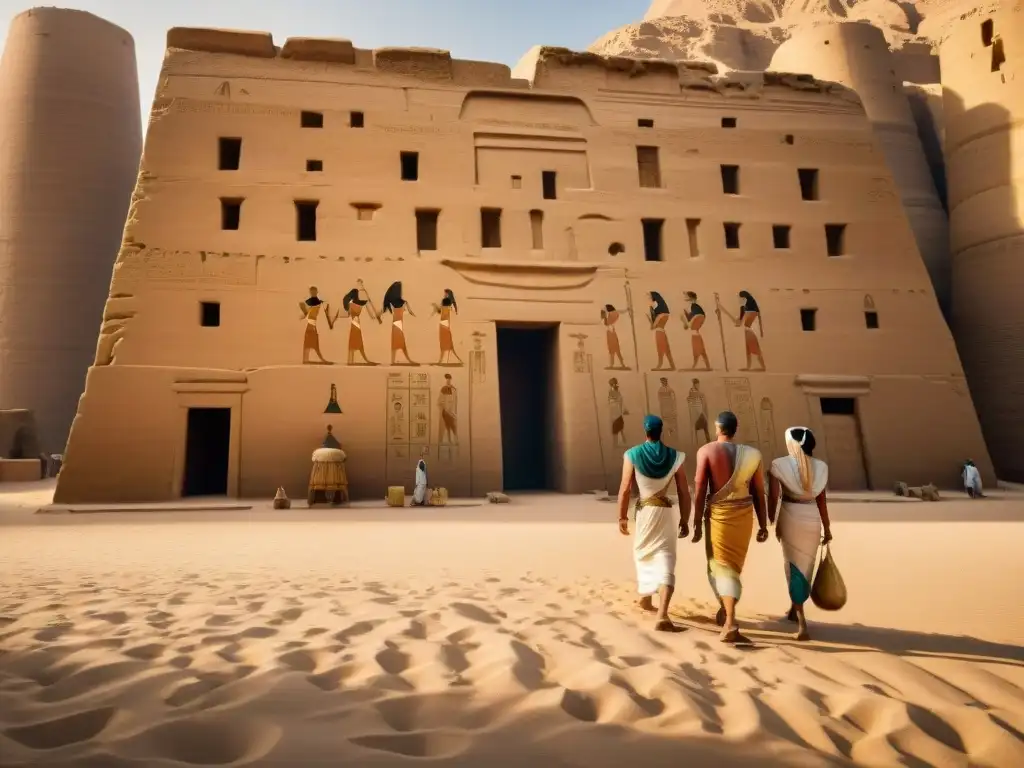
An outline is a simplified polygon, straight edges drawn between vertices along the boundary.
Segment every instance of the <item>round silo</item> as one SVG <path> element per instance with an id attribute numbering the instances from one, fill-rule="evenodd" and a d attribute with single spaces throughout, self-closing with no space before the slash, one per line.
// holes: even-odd
<path id="1" fill-rule="evenodd" d="M 971 392 L 999 478 L 1024 483 L 1024 253 L 1024 95 L 1017 80 L 1019 62 L 1024 63 L 1024 20 L 1020 3 L 1007 2 L 993 10 L 983 8 L 951 20 L 940 43 L 947 177 L 952 253 L 953 302 L 952 325 Z"/>
<path id="2" fill-rule="evenodd" d="M 919 250 L 930 277 L 939 304 L 948 317 L 950 284 L 950 264 L 947 216 L 938 196 L 910 104 L 895 71 L 893 59 L 882 31 L 867 23 L 845 22 L 825 24 L 794 30 L 793 36 L 778 48 L 771 62 L 770 70 L 811 74 L 817 78 L 840 83 L 857 91 L 875 132 L 898 190 Z"/>
<path id="3" fill-rule="evenodd" d="M 13 18 L 0 64 L 0 237 L 0 408 L 27 408 L 34 411 L 45 452 L 62 452 L 94 352 L 107 294 L 141 154 L 141 123 L 134 41 L 126 31 L 87 12 L 38 7 Z"/>

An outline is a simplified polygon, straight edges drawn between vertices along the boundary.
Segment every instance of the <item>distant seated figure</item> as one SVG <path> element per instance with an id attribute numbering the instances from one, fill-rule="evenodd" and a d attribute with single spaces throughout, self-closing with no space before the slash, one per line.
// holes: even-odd
<path id="1" fill-rule="evenodd" d="M 967 460 L 964 465 L 962 471 L 962 476 L 966 492 L 971 499 L 983 497 L 980 473 L 972 460 Z"/>
<path id="2" fill-rule="evenodd" d="M 428 500 L 428 489 L 427 466 L 424 458 L 426 455 L 426 450 L 421 452 L 421 457 L 417 463 L 415 471 L 415 481 L 412 505 L 417 506 L 422 506 L 427 504 Z"/>
<path id="3" fill-rule="evenodd" d="M 332 429 L 332 425 L 327 425 L 327 433 L 322 443 L 321 447 L 326 448 L 341 449 L 341 443 L 333 436 Z"/>

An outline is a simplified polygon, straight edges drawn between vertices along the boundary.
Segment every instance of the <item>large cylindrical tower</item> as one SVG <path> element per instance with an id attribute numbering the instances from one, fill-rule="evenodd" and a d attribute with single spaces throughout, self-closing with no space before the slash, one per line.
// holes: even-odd
<path id="1" fill-rule="evenodd" d="M 910 105 L 895 71 L 895 65 L 882 31 L 866 22 L 834 23 L 794 30 L 793 36 L 777 49 L 770 65 L 770 70 L 809 73 L 820 79 L 838 82 L 855 90 L 861 98 L 866 113 L 873 126 L 900 195 L 921 255 L 927 269 L 940 305 L 948 318 L 950 286 L 950 262 L 947 217 L 937 193 Z"/>
<path id="2" fill-rule="evenodd" d="M 86 12 L 38 7 L 12 19 L 0 67 L 0 243 L 0 408 L 28 408 L 34 410 L 44 451 L 62 452 L 95 349 L 97 335 L 141 154 L 141 123 L 134 41 L 126 31 Z"/>
<path id="3" fill-rule="evenodd" d="M 952 326 L 996 472 L 1003 479 L 1024 483 L 1024 280 L 1024 94 L 1015 76 L 1024 74 L 1024 18 L 1020 3 L 1007 2 L 993 11 L 964 14 L 947 28 L 940 49 L 944 94 L 945 150 L 952 250 L 953 300 Z"/>

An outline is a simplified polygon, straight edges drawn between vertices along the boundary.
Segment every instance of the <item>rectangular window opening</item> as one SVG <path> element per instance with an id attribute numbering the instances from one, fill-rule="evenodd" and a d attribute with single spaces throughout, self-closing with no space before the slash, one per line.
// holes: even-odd
<path id="1" fill-rule="evenodd" d="M 992 52 L 991 57 L 991 72 L 996 72 L 1001 70 L 1001 66 L 1006 60 L 1003 41 L 1001 38 L 995 38 L 991 47 Z"/>
<path id="2" fill-rule="evenodd" d="M 220 137 L 218 141 L 218 170 L 239 170 L 242 144 L 242 139 L 233 137 Z"/>
<path id="3" fill-rule="evenodd" d="M 802 330 L 808 332 L 816 330 L 816 317 L 817 309 L 811 308 L 804 308 L 800 310 L 800 314 Z"/>
<path id="4" fill-rule="evenodd" d="M 654 120 L 647 118 L 639 118 L 637 122 L 638 127 L 645 128 L 654 128 Z"/>
<path id="5" fill-rule="evenodd" d="M 832 257 L 845 255 L 846 251 L 845 235 L 846 235 L 846 224 L 825 224 L 825 230 L 828 256 Z"/>
<path id="6" fill-rule="evenodd" d="M 319 201 L 299 200 L 295 200 L 296 215 L 297 237 L 297 241 L 317 241 L 317 212 Z"/>
<path id="7" fill-rule="evenodd" d="M 989 47 L 993 44 L 994 28 L 994 22 L 992 19 L 988 19 L 981 23 L 981 29 L 982 43 L 984 47 Z"/>
<path id="8" fill-rule="evenodd" d="M 437 243 L 438 221 L 440 211 L 435 209 L 416 209 L 416 225 L 417 251 L 433 251 L 437 250 Z"/>
<path id="9" fill-rule="evenodd" d="M 646 261 L 663 261 L 663 249 L 662 244 L 664 219 L 642 219 L 644 250 L 644 256 Z"/>
<path id="10" fill-rule="evenodd" d="M 699 231 L 700 219 L 686 219 L 689 249 L 691 258 L 696 258 L 700 256 L 699 243 Z"/>
<path id="11" fill-rule="evenodd" d="M 543 239 L 543 212 L 539 210 L 530 210 L 530 216 L 532 247 L 533 250 L 543 250 L 544 246 Z"/>
<path id="12" fill-rule="evenodd" d="M 735 165 L 720 165 L 723 194 L 739 195 L 739 166 Z"/>
<path id="13" fill-rule="evenodd" d="M 355 208 L 357 215 L 357 220 L 362 221 L 369 221 L 373 220 L 376 211 L 382 207 L 379 203 L 369 202 L 355 202 L 350 205 Z"/>
<path id="14" fill-rule="evenodd" d="M 323 161 L 316 159 L 308 159 L 306 162 L 306 172 L 323 172 Z"/>
<path id="15" fill-rule="evenodd" d="M 798 174 L 802 199 L 806 201 L 812 201 L 819 200 L 819 173 L 818 169 L 798 169 Z"/>
<path id="16" fill-rule="evenodd" d="M 350 114 L 350 127 L 355 128 L 363 128 L 365 124 L 364 113 L 360 111 L 352 111 Z"/>
<path id="17" fill-rule="evenodd" d="M 324 118 L 322 112 L 302 111 L 300 114 L 300 124 L 302 128 L 323 128 L 324 124 Z"/>
<path id="18" fill-rule="evenodd" d="M 836 415 L 857 416 L 856 398 L 830 398 L 822 397 L 820 400 L 820 406 L 823 415 Z"/>
<path id="19" fill-rule="evenodd" d="M 721 128 L 737 128 L 737 118 L 733 117 L 721 117 Z"/>
<path id="20" fill-rule="evenodd" d="M 501 248 L 501 209 L 491 208 L 481 208 L 481 240 L 483 248 Z"/>
<path id="21" fill-rule="evenodd" d="M 790 233 L 791 229 L 790 225 L 773 225 L 772 229 L 774 249 L 790 249 Z"/>
<path id="22" fill-rule="evenodd" d="M 542 193 L 544 199 L 556 199 L 557 195 L 556 182 L 557 176 L 555 171 L 542 171 Z"/>
<path id="23" fill-rule="evenodd" d="M 659 152 L 657 147 L 642 146 L 637 146 L 637 160 L 640 186 L 647 188 L 661 188 L 661 183 L 659 157 Z"/>
<path id="24" fill-rule="evenodd" d="M 868 310 L 864 312 L 865 318 L 865 324 L 867 329 L 879 329 L 879 320 L 877 311 Z"/>
<path id="25" fill-rule="evenodd" d="M 241 207 L 244 200 L 239 198 L 221 198 L 221 230 L 238 230 L 240 226 Z"/>
<path id="26" fill-rule="evenodd" d="M 514 189 L 521 189 L 522 185 L 522 177 L 519 175 L 511 175 L 511 187 Z"/>
<path id="27" fill-rule="evenodd" d="M 200 303 L 200 321 L 202 327 L 220 327 L 220 303 L 204 301 Z"/>
<path id="28" fill-rule="evenodd" d="M 419 156 L 418 152 L 400 152 L 401 179 L 404 181 L 414 181 L 418 180 L 418 174 L 419 170 L 418 165 Z"/>
<path id="29" fill-rule="evenodd" d="M 788 145 L 793 145 L 795 141 L 794 134 L 786 134 L 784 137 L 784 142 Z"/>
<path id="30" fill-rule="evenodd" d="M 740 249 L 740 238 L 739 233 L 741 224 L 733 222 L 725 222 L 723 225 L 724 229 L 726 249 Z"/>

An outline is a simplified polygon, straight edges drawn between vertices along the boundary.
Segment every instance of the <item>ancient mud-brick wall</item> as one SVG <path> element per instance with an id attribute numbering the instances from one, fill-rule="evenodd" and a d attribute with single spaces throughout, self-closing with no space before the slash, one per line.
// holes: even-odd
<path id="1" fill-rule="evenodd" d="M 460 496 L 531 484 L 575 492 L 615 482 L 623 448 L 638 440 L 645 410 L 665 416 L 668 441 L 690 454 L 711 437 L 715 413 L 729 407 L 741 416 L 741 436 L 771 457 L 783 452 L 782 430 L 797 423 L 816 429 L 836 487 L 884 486 L 893 481 L 954 483 L 964 450 L 992 475 L 958 362 L 893 182 L 855 93 L 805 76 L 760 74 L 719 77 L 706 65 L 608 58 L 558 49 L 536 49 L 517 68 L 453 59 L 445 52 L 420 49 L 360 50 L 340 40 L 289 40 L 278 50 L 266 34 L 172 29 L 140 174 L 97 348 L 57 491 L 57 501 L 162 499 L 199 491 L 264 496 L 283 484 L 291 495 L 304 496 L 311 456 L 330 424 L 346 450 L 353 495 L 383 497 L 386 485 L 410 484 L 416 459 L 427 457 L 431 481 Z"/>

